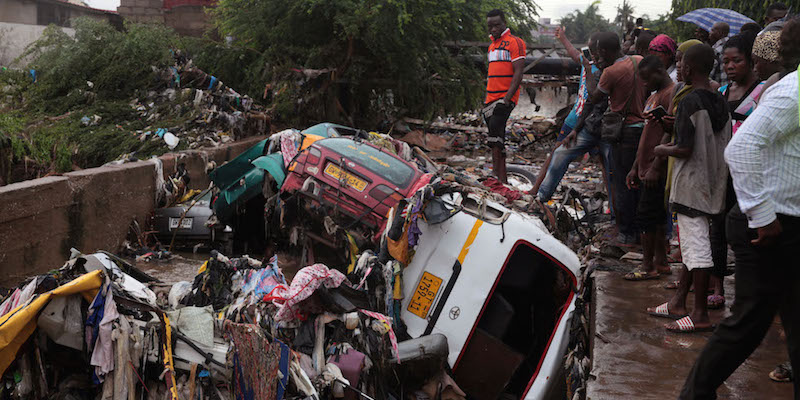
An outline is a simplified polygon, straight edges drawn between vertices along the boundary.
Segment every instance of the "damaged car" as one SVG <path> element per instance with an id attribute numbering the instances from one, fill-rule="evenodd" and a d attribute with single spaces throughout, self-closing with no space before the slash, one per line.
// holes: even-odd
<path id="1" fill-rule="evenodd" d="M 454 373 L 454 378 L 464 392 L 476 399 L 542 399 L 563 389 L 561 376 L 571 317 L 575 307 L 576 287 L 580 273 L 580 264 L 576 255 L 566 246 L 552 236 L 537 218 L 507 209 L 499 204 L 481 201 L 477 196 L 456 194 L 442 197 L 442 205 L 454 215 L 439 223 L 433 223 L 431 218 L 420 218 L 419 228 L 422 239 L 418 242 L 413 258 L 403 272 L 402 319 L 411 338 L 440 333 L 447 337 L 449 348 L 447 360 Z"/>

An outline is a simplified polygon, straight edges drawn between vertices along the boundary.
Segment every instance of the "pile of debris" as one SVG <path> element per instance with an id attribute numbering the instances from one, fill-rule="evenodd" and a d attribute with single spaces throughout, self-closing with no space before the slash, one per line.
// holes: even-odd
<path id="1" fill-rule="evenodd" d="M 164 140 L 170 149 L 174 149 L 182 139 L 188 142 L 188 148 L 213 147 L 243 138 L 268 132 L 270 119 L 265 110 L 246 95 L 241 95 L 214 76 L 203 71 L 194 65 L 192 61 L 176 51 L 174 65 L 159 72 L 159 86 L 147 92 L 145 97 L 132 100 L 130 104 L 137 112 L 140 117 L 152 125 L 134 133 L 142 140 Z M 167 126 L 163 124 L 172 120 L 177 122 L 173 125 Z"/>
<path id="2" fill-rule="evenodd" d="M 540 210 L 529 193 L 496 181 L 483 167 L 436 164 L 422 149 L 386 135 L 327 124 L 300 131 L 287 130 L 274 135 L 212 172 L 211 207 L 216 214 L 205 224 L 226 224 L 255 200 L 268 258 L 229 257 L 215 250 L 199 267 L 193 282 L 162 283 L 109 253 L 86 255 L 76 252 L 61 269 L 31 279 L 7 294 L 0 308 L 0 335 L 6 398 L 100 398 L 303 399 L 314 398 L 413 399 L 518 398 L 549 392 L 565 381 L 570 394 L 580 392 L 587 378 L 588 338 L 585 276 L 579 257 L 563 243 L 578 246 L 591 240 L 594 219 L 604 203 L 568 191 L 560 203 Z M 172 186 L 164 205 L 186 200 L 188 176 L 179 172 L 158 187 Z M 160 258 L 137 226 L 130 244 L 131 256 Z M 286 275 L 278 255 L 285 251 L 298 258 L 300 267 Z M 486 371 L 487 361 L 498 368 Z"/>
<path id="3" fill-rule="evenodd" d="M 408 143 L 422 148 L 433 153 L 434 158 L 441 156 L 443 152 L 461 154 L 487 150 L 487 144 L 488 130 L 477 112 L 466 112 L 458 115 L 438 118 L 433 121 L 426 121 L 418 119 L 406 118 L 396 123 L 393 130 L 402 135 L 399 139 Z M 509 153 L 522 153 L 536 150 L 549 145 L 557 132 L 558 121 L 550 118 L 540 117 L 532 118 L 513 118 L 509 120 L 507 127 L 506 147 Z"/>

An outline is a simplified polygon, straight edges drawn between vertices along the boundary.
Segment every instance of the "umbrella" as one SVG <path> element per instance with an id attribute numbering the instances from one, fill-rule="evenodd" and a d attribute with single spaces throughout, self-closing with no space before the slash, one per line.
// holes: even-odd
<path id="1" fill-rule="evenodd" d="M 709 32 L 715 23 L 722 22 L 728 23 L 730 27 L 730 35 L 738 34 L 742 26 L 748 23 L 754 23 L 755 21 L 744 15 L 732 10 L 716 8 L 700 8 L 692 11 L 677 18 L 680 21 L 692 23 Z"/>

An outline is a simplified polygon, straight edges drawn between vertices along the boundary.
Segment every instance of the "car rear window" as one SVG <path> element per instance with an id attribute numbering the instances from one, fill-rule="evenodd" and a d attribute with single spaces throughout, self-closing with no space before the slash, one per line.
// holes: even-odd
<path id="1" fill-rule="evenodd" d="M 344 156 L 351 161 L 355 162 L 370 171 L 384 178 L 398 187 L 404 188 L 409 184 L 415 173 L 412 168 L 400 160 L 370 145 L 359 143 L 347 138 L 331 138 L 318 141 L 316 145 L 333 151 Z"/>

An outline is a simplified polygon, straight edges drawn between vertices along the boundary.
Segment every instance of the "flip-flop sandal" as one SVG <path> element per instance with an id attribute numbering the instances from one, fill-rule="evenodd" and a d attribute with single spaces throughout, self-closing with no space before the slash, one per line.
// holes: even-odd
<path id="1" fill-rule="evenodd" d="M 679 281 L 672 281 L 668 282 L 662 286 L 664 289 L 671 290 L 677 290 L 679 283 Z"/>
<path id="2" fill-rule="evenodd" d="M 769 374 L 770 379 L 776 382 L 791 382 L 793 378 L 793 372 L 790 362 L 778 365 L 773 371 L 772 370 Z"/>
<path id="3" fill-rule="evenodd" d="M 714 330 L 715 326 L 713 325 L 706 327 L 699 328 L 695 326 L 690 316 L 686 316 L 682 318 L 675 321 L 678 328 L 667 325 L 665 325 L 666 330 L 671 332 L 678 333 L 689 333 L 710 332 Z"/>
<path id="4" fill-rule="evenodd" d="M 713 310 L 721 309 L 725 307 L 725 299 L 724 297 L 720 295 L 715 294 L 713 295 L 709 295 L 707 298 L 707 308 Z"/>
<path id="5" fill-rule="evenodd" d="M 653 309 L 655 310 L 648 309 L 648 314 L 652 316 L 677 320 L 684 318 L 687 315 L 670 314 L 668 308 L 668 303 L 666 302 Z"/>
<path id="6" fill-rule="evenodd" d="M 634 271 L 623 276 L 623 279 L 630 281 L 641 281 L 655 279 L 660 279 L 660 273 L 653 274 L 649 274 L 645 272 L 641 271 Z"/>

